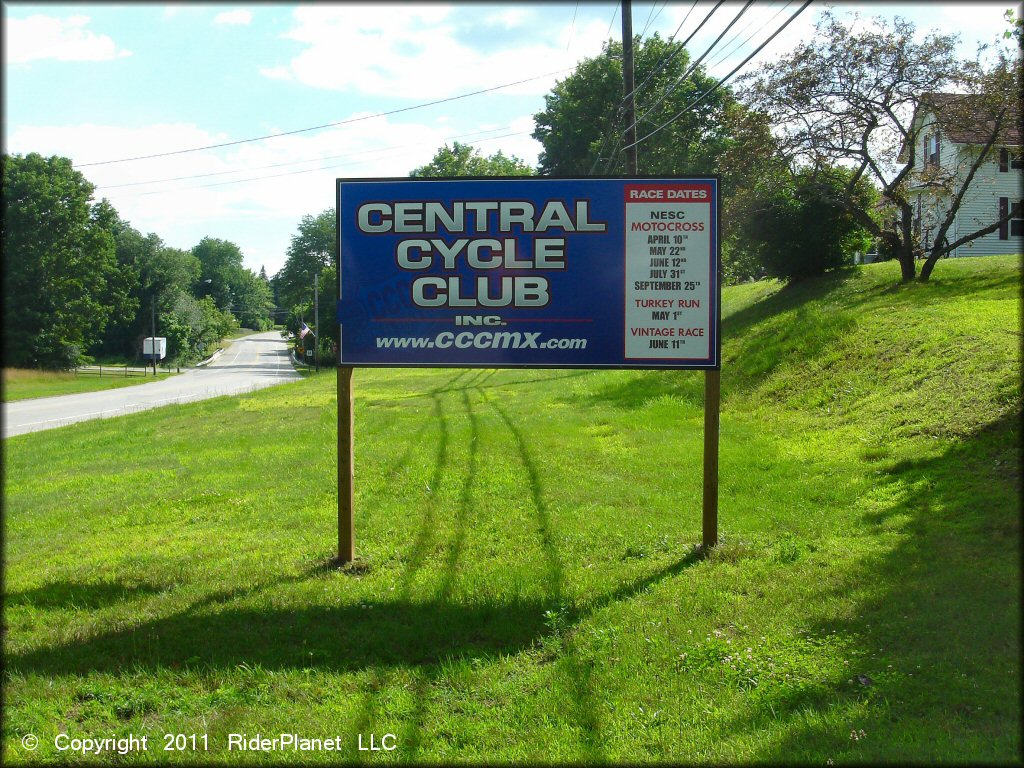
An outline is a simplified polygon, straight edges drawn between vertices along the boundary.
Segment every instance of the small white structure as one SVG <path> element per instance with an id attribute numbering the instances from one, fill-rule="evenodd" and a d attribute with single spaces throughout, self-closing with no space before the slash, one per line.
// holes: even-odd
<path id="1" fill-rule="evenodd" d="M 935 94 L 925 95 L 914 118 L 911 135 L 920 137 L 910 178 L 910 199 L 914 206 L 914 231 L 925 251 L 931 247 L 938 230 L 949 209 L 950 201 L 959 193 L 974 162 L 992 134 L 992 124 L 986 124 L 980 117 L 975 126 L 950 127 L 945 113 L 955 109 L 962 112 L 970 97 L 957 94 Z M 947 242 L 952 244 L 962 237 L 991 225 L 1024 198 L 1024 161 L 1018 112 L 1008 118 L 989 154 L 972 179 L 953 221 L 945 236 Z M 1021 252 L 1024 241 L 1024 216 L 1007 221 L 995 231 L 955 248 L 949 256 L 994 255 Z M 899 157 L 905 163 L 910 156 L 905 145 Z"/>
<path id="2" fill-rule="evenodd" d="M 143 357 L 148 360 L 154 360 L 154 348 L 156 354 L 155 359 L 160 360 L 166 358 L 167 341 L 166 337 L 151 337 L 143 338 Z"/>

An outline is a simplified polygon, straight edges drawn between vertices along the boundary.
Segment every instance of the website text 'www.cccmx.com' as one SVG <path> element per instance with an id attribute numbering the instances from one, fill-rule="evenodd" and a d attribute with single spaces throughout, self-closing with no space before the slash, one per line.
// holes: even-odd
<path id="1" fill-rule="evenodd" d="M 461 349 L 586 349 L 588 339 L 576 338 L 554 338 L 540 341 L 541 332 L 498 332 L 482 331 L 457 333 L 446 331 L 433 336 L 419 337 L 376 337 L 377 348 L 411 349 L 433 348 L 442 349 L 454 348 Z"/>

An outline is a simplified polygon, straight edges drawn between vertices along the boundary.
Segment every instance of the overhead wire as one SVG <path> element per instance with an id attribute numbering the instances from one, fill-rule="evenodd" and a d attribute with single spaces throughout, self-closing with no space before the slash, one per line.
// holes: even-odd
<path id="1" fill-rule="evenodd" d="M 665 89 L 657 100 L 652 104 L 638 117 L 634 121 L 630 128 L 637 128 L 640 122 L 668 97 L 686 78 L 696 71 L 702 61 L 709 55 L 737 21 L 742 17 L 755 0 L 748 0 L 743 7 L 705 51 L 689 66 L 685 72 L 676 79 L 674 83 Z M 631 148 L 635 143 L 624 148 Z"/>
<path id="2" fill-rule="evenodd" d="M 642 82 L 622 98 L 615 108 L 615 116 L 606 131 L 602 140 L 602 144 L 587 174 L 592 176 L 595 169 L 602 160 L 602 156 L 612 136 L 616 134 L 624 116 L 623 111 L 628 99 L 638 93 L 678 54 L 714 13 L 723 4 L 724 0 L 720 0 L 705 17 L 690 36 L 680 46 L 673 51 L 671 45 L 685 24 L 697 4 L 698 0 L 694 0 L 683 19 L 669 38 L 667 42 L 666 49 L 653 69 Z M 614 149 L 609 156 L 604 172 L 607 174 L 618 151 Z M 621 142 L 621 136 L 616 142 Z"/>
<path id="3" fill-rule="evenodd" d="M 809 6 L 814 0 L 805 0 L 802 6 L 788 18 L 785 22 L 729 73 L 718 81 L 674 116 L 644 136 L 622 149 L 628 149 L 641 143 L 670 125 L 676 121 L 700 103 L 708 96 L 720 87 L 762 50 Z"/>
<path id="4" fill-rule="evenodd" d="M 652 3 L 644 28 L 640 33 L 641 38 L 645 35 L 651 24 L 654 10 L 657 6 L 657 0 Z"/>
<path id="5" fill-rule="evenodd" d="M 724 2 L 726 0 L 720 0 L 710 11 L 696 28 L 678 48 L 672 49 L 671 44 L 682 28 L 697 4 L 697 0 L 694 1 L 685 16 L 667 42 L 665 51 L 659 61 L 641 84 L 635 87 L 632 92 L 624 97 L 622 102 L 623 106 L 627 98 L 631 95 L 635 97 L 651 80 L 681 52 L 690 41 Z"/>
<path id="6" fill-rule="evenodd" d="M 306 163 L 319 162 L 349 157 L 356 154 L 363 155 L 400 149 L 413 144 L 379 148 L 357 153 L 348 152 L 344 154 L 297 160 L 252 167 L 183 176 L 115 184 L 96 185 L 95 189 L 110 189 L 187 180 L 262 170 Z M 454 140 L 483 133 L 492 133 L 510 128 L 512 126 L 503 126 L 499 128 L 474 131 L 458 135 L 446 137 L 443 141 Z"/>
<path id="7" fill-rule="evenodd" d="M 76 164 L 77 168 L 105 165 L 171 156 L 243 144 L 341 126 L 381 117 L 389 116 L 475 96 L 537 80 L 570 71 L 573 68 L 567 68 L 467 93 L 401 108 L 356 117 L 330 123 L 239 140 L 146 155 L 117 159 Z"/>
<path id="8" fill-rule="evenodd" d="M 136 197 L 189 191 L 241 183 L 253 182 L 334 169 L 363 162 L 361 158 L 343 163 L 276 174 L 272 174 L 255 177 L 183 187 L 124 194 L 119 197 Z M 531 133 L 529 131 L 520 131 L 465 143 L 472 144 Z M 396 147 L 400 150 L 406 147 Z"/>
<path id="9" fill-rule="evenodd" d="M 705 69 L 709 72 L 746 45 L 763 29 L 769 28 L 774 22 L 777 17 L 787 8 L 791 6 L 794 0 L 787 0 L 776 12 L 770 19 L 759 26 L 759 29 L 730 49 L 726 50 L 719 56 L 713 60 L 708 62 Z M 751 18 L 745 26 L 725 44 L 725 48 L 732 44 L 739 36 L 757 22 L 757 18 Z M 768 5 L 772 5 L 771 1 Z"/>
<path id="10" fill-rule="evenodd" d="M 606 37 L 610 37 L 612 28 L 618 11 L 621 0 L 618 0 L 614 9 L 612 17 L 610 21 L 608 29 L 606 33 Z"/>
<path id="11" fill-rule="evenodd" d="M 719 0 L 681 44 L 673 50 L 671 44 L 677 37 L 696 6 L 698 0 L 693 0 L 682 21 L 669 39 L 669 45 L 647 77 L 629 93 L 625 95 L 615 108 L 615 119 L 609 127 L 601 144 L 601 149 L 590 170 L 590 176 L 601 161 L 601 156 L 611 136 L 621 125 L 626 102 L 631 96 L 635 98 L 640 91 L 681 52 L 686 50 L 686 46 L 722 5 L 726 0 Z M 624 136 L 616 136 L 614 147 L 605 162 L 604 173 L 608 173 L 621 150 L 621 146 Z"/>
<path id="12" fill-rule="evenodd" d="M 653 19 L 650 20 L 650 24 L 652 24 L 657 21 L 657 20 L 668 5 L 668 0 L 664 0 L 662 4 L 661 9 L 654 15 Z M 647 27 L 645 27 L 644 34 L 647 30 Z M 657 4 L 655 2 L 655 7 Z"/>
<path id="13" fill-rule="evenodd" d="M 589 170 L 587 175 L 593 175 L 593 172 L 600 160 L 609 139 L 614 133 L 618 123 L 621 119 L 621 104 L 617 109 L 616 114 L 613 119 L 612 123 L 606 131 L 602 141 L 602 145 L 599 149 L 594 161 Z M 606 34 L 606 38 L 610 37 L 612 26 L 615 20 L 621 0 L 616 3 Z"/>
<path id="14" fill-rule="evenodd" d="M 575 24 L 577 16 L 579 5 L 580 0 L 576 0 L 576 5 L 574 9 L 573 17 L 567 41 L 566 48 L 566 52 L 569 52 L 572 41 L 574 36 L 575 28 Z"/>

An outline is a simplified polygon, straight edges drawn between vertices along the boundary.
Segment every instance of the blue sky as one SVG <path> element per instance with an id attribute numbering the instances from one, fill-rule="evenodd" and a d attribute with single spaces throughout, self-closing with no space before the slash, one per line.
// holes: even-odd
<path id="1" fill-rule="evenodd" d="M 429 160 L 440 146 L 456 139 L 476 144 L 486 155 L 501 150 L 534 164 L 540 147 L 529 135 L 545 94 L 580 58 L 598 54 L 603 39 L 620 39 L 621 23 L 616 3 L 358 4 L 68 4 L 4 2 L 4 152 L 66 155 L 137 230 L 156 233 L 170 245 L 188 249 L 206 235 L 231 240 L 241 247 L 250 269 L 277 272 L 301 217 L 333 207 L 336 177 L 403 176 Z M 978 42 L 996 42 L 1006 25 L 1001 15 L 1015 3 L 829 4 L 842 14 L 909 18 L 923 31 L 960 32 L 964 56 L 972 55 Z M 800 5 L 786 0 L 757 0 L 706 60 L 713 75 L 724 76 Z M 713 7 L 708 1 L 633 3 L 633 32 L 671 36 L 682 24 L 682 40 Z M 742 71 L 808 40 L 825 3 L 815 2 Z M 108 161 L 229 142 L 348 120 L 349 124 L 215 149 L 127 162 Z M 702 53 L 742 7 L 741 2 L 724 4 L 687 47 Z M 419 109 L 420 104 L 526 79 L 531 82 Z"/>

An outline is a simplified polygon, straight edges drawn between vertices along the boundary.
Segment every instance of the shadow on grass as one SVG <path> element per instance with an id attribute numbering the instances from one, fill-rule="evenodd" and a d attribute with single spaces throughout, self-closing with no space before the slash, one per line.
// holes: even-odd
<path id="1" fill-rule="evenodd" d="M 846 284 L 856 273 L 850 270 L 836 270 L 817 278 L 786 284 L 770 295 L 736 312 L 723 316 L 722 325 L 723 340 L 731 336 L 744 336 L 751 327 L 765 319 L 811 301 L 819 300 Z"/>
<path id="2" fill-rule="evenodd" d="M 95 609 L 149 595 L 157 594 L 166 590 L 165 586 L 154 584 L 123 584 L 115 582 L 97 583 L 80 583 L 65 581 L 54 581 L 41 586 L 4 595 L 7 606 L 28 606 L 47 609 L 66 609 L 70 608 Z"/>
<path id="3" fill-rule="evenodd" d="M 447 462 L 448 432 L 440 393 L 461 391 L 461 401 L 470 425 L 469 454 L 455 521 L 455 530 L 443 564 L 441 578 L 434 600 L 436 604 L 448 604 L 459 572 L 459 562 L 465 542 L 467 521 L 471 511 L 471 501 L 478 457 L 479 421 L 473 409 L 468 387 L 432 389 L 435 412 L 441 423 L 441 435 L 432 483 L 436 489 Z M 422 664 L 415 670 L 413 710 L 405 722 L 402 741 L 405 754 L 415 760 L 419 750 L 424 719 L 432 688 L 440 674 L 437 664 Z M 374 665 L 372 677 L 362 689 L 362 700 L 359 710 L 350 727 L 350 737 L 353 741 L 362 733 L 372 730 L 380 705 L 380 692 L 387 689 L 389 670 L 386 666 Z M 398 598 L 406 602 L 410 600 L 414 577 L 423 564 L 426 547 L 434 531 L 434 503 L 432 495 L 407 562 Z M 486 380 L 490 376 L 474 376 L 473 381 Z"/>
<path id="4" fill-rule="evenodd" d="M 458 381 L 462 374 L 453 379 L 445 386 L 423 391 L 419 391 L 368 401 L 369 405 L 404 400 L 412 400 L 446 393 L 468 391 L 481 391 L 487 389 L 503 389 L 532 384 L 579 378 L 592 375 L 593 371 L 584 371 L 569 373 L 562 375 L 553 375 L 513 380 L 502 380 L 486 383 L 497 373 L 499 369 L 463 369 L 463 373 L 473 371 L 473 377 L 462 381 Z"/>
<path id="5" fill-rule="evenodd" d="M 338 577 L 316 566 L 309 573 L 280 579 L 252 588 L 239 588 L 209 595 L 181 613 L 39 650 L 7 653 L 7 666 L 22 673 L 59 674 L 121 671 L 125 669 L 200 666 L 231 669 L 242 663 L 276 669 L 316 667 L 345 671 L 380 666 L 414 666 L 435 664 L 445 659 L 466 656 L 486 658 L 529 648 L 550 633 L 546 613 L 562 607 L 551 599 L 457 602 L 445 598 L 419 602 L 404 597 L 391 601 L 367 601 L 349 606 L 304 608 L 232 607 L 232 601 L 254 598 L 283 584 Z M 696 548 L 684 558 L 622 587 L 565 616 L 571 626 L 612 602 L 629 599 L 665 578 L 672 578 L 701 559 Z M 89 585 L 62 584 L 58 589 L 81 594 Z M 114 585 L 108 594 L 133 594 L 131 585 Z"/>
<path id="6" fill-rule="evenodd" d="M 550 516 L 543 495 L 543 489 L 538 471 L 522 432 L 511 419 L 506 411 L 495 402 L 488 399 L 489 403 L 498 415 L 514 439 L 521 462 L 527 474 L 531 497 L 537 518 L 537 530 L 546 562 L 546 587 L 548 596 L 556 603 L 562 600 L 564 579 L 562 563 L 552 536 Z"/>
<path id="7" fill-rule="evenodd" d="M 882 555 L 863 560 L 822 603 L 833 604 L 844 595 L 859 594 L 858 585 L 875 583 L 888 586 L 859 599 L 846 618 L 822 617 L 808 626 L 810 637 L 824 637 L 833 632 L 851 641 L 855 650 L 849 666 L 823 685 L 787 692 L 762 690 L 734 720 L 732 731 L 748 735 L 756 728 L 784 736 L 766 743 L 756 760 L 822 763 L 827 758 L 910 762 L 1019 763 L 1022 757 L 1020 574 L 1021 477 L 1020 412 L 1003 417 L 933 458 L 895 462 L 881 469 L 878 486 L 888 506 L 863 513 L 863 526 L 900 531 L 896 544 Z M 828 712 L 857 713 L 838 728 Z M 866 739 L 852 739 L 853 731 L 865 731 Z"/>

